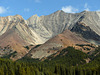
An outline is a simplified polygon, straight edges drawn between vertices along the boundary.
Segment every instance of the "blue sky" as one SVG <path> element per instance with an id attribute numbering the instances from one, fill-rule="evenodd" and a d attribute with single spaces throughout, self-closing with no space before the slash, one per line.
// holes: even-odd
<path id="1" fill-rule="evenodd" d="M 24 19 L 27 19 L 33 15 L 37 14 L 38 16 L 47 15 L 48 15 L 58 10 L 62 10 L 68 13 L 76 13 L 80 12 L 84 10 L 91 11 L 100 11 L 100 0 L 0 0 L 0 16 L 4 16 L 13 15 L 19 14 L 19 15 L 23 16 Z"/>

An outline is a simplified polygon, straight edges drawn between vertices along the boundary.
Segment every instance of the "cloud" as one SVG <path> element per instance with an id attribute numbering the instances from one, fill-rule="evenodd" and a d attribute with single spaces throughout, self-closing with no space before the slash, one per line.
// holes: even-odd
<path id="1" fill-rule="evenodd" d="M 29 12 L 31 10 L 29 8 L 25 8 L 24 10 L 25 12 Z"/>
<path id="2" fill-rule="evenodd" d="M 6 13 L 9 8 L 9 7 L 6 8 L 2 6 L 0 6 L 0 14 Z"/>
<path id="3" fill-rule="evenodd" d="M 71 6 L 64 6 L 66 7 L 62 7 L 62 9 L 64 12 L 71 13 L 75 13 L 79 11 L 78 9 L 74 8 Z"/>
<path id="4" fill-rule="evenodd" d="M 39 0 L 35 0 L 35 2 L 39 3 L 41 1 Z"/>
<path id="5" fill-rule="evenodd" d="M 90 11 L 89 7 L 87 3 L 85 3 L 84 6 L 84 10 L 89 11 Z"/>

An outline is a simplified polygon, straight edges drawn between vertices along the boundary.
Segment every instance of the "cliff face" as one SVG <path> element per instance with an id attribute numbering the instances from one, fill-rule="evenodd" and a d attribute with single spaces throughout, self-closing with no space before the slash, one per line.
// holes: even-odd
<path id="1" fill-rule="evenodd" d="M 84 38 L 88 40 L 86 41 L 90 41 L 88 42 L 95 44 L 100 44 L 100 12 L 93 12 L 85 11 L 81 13 L 85 13 L 78 19 L 80 20 L 76 22 L 71 30 L 71 31 L 76 33 L 80 35 Z"/>
<path id="2" fill-rule="evenodd" d="M 71 31 L 76 33 L 80 35 L 84 38 L 88 40 L 86 41 L 90 41 L 88 42 L 95 44 L 100 44 L 100 36 L 88 26 L 83 23 L 79 22 L 80 23 L 76 23 L 72 29 L 71 30 Z"/>

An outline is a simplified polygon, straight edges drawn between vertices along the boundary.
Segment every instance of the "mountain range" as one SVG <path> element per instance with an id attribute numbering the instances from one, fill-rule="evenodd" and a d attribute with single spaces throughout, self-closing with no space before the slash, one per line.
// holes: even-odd
<path id="1" fill-rule="evenodd" d="M 94 11 L 85 11 L 78 13 L 65 13 L 64 11 L 60 10 L 48 15 L 44 16 L 40 16 L 40 17 L 36 15 L 31 16 L 29 19 L 25 20 L 22 16 L 18 15 L 13 16 L 1 17 L 0 18 L 0 57 L 9 57 L 10 59 L 17 60 L 23 58 L 21 57 L 26 57 L 43 59 L 69 46 L 72 46 L 86 53 L 94 51 L 96 47 L 100 44 L 100 12 Z"/>

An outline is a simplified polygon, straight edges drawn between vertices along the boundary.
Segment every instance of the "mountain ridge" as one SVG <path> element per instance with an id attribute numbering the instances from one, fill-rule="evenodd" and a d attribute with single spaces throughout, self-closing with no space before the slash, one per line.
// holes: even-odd
<path id="1" fill-rule="evenodd" d="M 62 38 L 63 41 L 65 39 L 67 41 L 64 41 L 66 45 L 69 40 L 70 44 L 68 42 L 68 46 L 74 46 L 71 44 L 79 44 L 79 40 L 76 39 L 72 41 L 71 39 L 75 38 L 77 35 L 77 38 L 81 38 L 83 40 L 89 42 L 87 43 L 92 43 L 98 45 L 96 44 L 100 44 L 100 24 L 100 12 L 96 12 L 84 11 L 80 13 L 66 13 L 61 10 L 60 10 L 48 15 L 44 16 L 40 16 L 40 17 L 36 15 L 31 16 L 29 19 L 26 20 L 25 21 L 21 15 L 10 16 L 4 17 L 0 17 L 0 41 L 1 39 L 0 44 L 1 46 L 5 45 L 4 46 L 10 45 L 6 42 L 9 41 L 9 38 L 16 38 L 21 41 L 15 41 L 17 40 L 15 39 L 11 40 L 10 44 L 11 43 L 17 43 L 19 42 L 22 48 L 25 49 L 21 51 L 26 51 L 26 50 L 24 47 L 26 46 L 33 45 L 33 47 L 37 45 L 42 44 L 40 47 L 44 45 L 45 48 L 45 43 L 49 42 L 49 41 L 53 42 L 56 41 L 56 40 Z M 69 35 L 67 36 L 68 32 L 70 33 L 73 38 L 71 37 L 66 39 L 66 37 L 69 37 Z M 74 43 L 75 40 L 77 40 L 77 43 Z M 16 47 L 17 46 L 16 44 L 12 47 Z M 61 44 L 63 42 L 57 41 Z M 26 55 L 29 51 L 27 49 Z M 5 39 L 5 37 L 8 37 L 9 36 L 8 40 L 7 38 Z M 48 52 L 44 49 L 44 52 Z M 11 30 L 11 31 L 9 34 L 8 32 Z M 1 44 L 4 42 L 5 42 L 5 44 Z M 48 45 L 48 50 L 49 48 L 49 43 Z M 44 55 L 43 52 L 41 56 Z M 16 37 L 13 36 L 16 34 Z M 52 38 L 54 41 L 51 41 Z M 56 44 L 53 46 L 56 46 L 57 42 Z M 51 55 L 53 53 L 52 51 Z M 66 32 L 65 34 L 64 31 Z M 17 51 L 16 48 L 15 50 Z M 40 52 L 41 54 L 41 49 Z M 4 38 L 2 38 L 3 36 Z M 55 50 L 54 52 L 56 52 Z M 21 44 L 22 43 L 24 44 Z"/>

